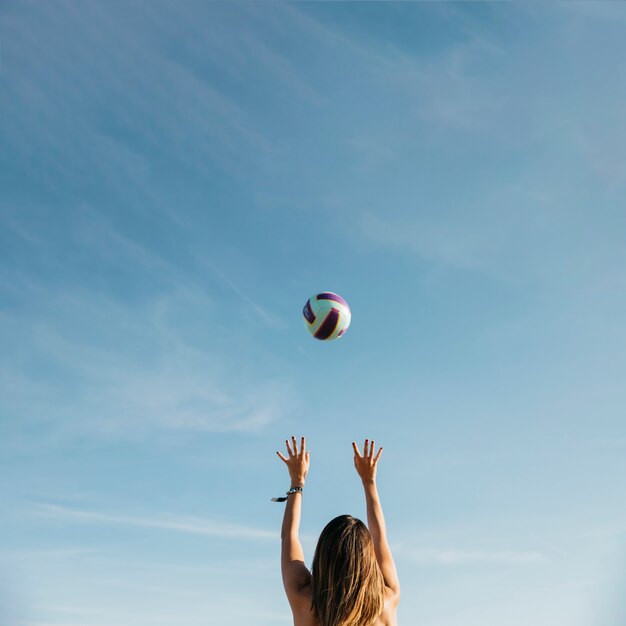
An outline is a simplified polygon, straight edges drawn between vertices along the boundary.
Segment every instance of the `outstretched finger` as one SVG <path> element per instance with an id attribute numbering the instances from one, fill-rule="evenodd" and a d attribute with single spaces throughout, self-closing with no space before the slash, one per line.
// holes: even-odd
<path id="1" fill-rule="evenodd" d="M 282 461 L 286 463 L 289 460 L 284 456 L 278 451 L 277 450 L 277 454 L 282 460 Z"/>
<path id="2" fill-rule="evenodd" d="M 305 453 L 306 441 L 304 436 L 302 436 L 301 441 L 301 448 L 300 453 L 301 455 L 305 455 Z"/>
<path id="3" fill-rule="evenodd" d="M 293 452 L 294 456 L 298 457 L 298 450 L 297 441 L 295 436 L 292 436 L 291 439 L 293 448 Z"/>
<path id="4" fill-rule="evenodd" d="M 364 442 L 364 446 L 363 457 L 368 457 L 369 455 L 369 439 L 366 438 Z"/>
<path id="5" fill-rule="evenodd" d="M 353 441 L 352 444 L 353 450 L 356 456 L 360 457 L 361 455 L 358 447 L 356 443 L 356 442 Z"/>
<path id="6" fill-rule="evenodd" d="M 375 465 L 378 461 L 382 453 L 383 449 L 381 446 L 380 448 L 374 459 L 374 463 Z"/>
<path id="7" fill-rule="evenodd" d="M 371 462 L 373 455 L 375 448 L 375 441 L 373 440 L 372 439 L 370 445 L 369 458 Z"/>
<path id="8" fill-rule="evenodd" d="M 294 456 L 289 440 L 285 440 L 287 451 L 290 458 Z"/>

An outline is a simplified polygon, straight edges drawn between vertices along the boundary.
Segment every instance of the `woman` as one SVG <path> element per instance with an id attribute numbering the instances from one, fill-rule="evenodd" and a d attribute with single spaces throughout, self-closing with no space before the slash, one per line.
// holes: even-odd
<path id="1" fill-rule="evenodd" d="M 376 486 L 376 468 L 383 448 L 374 456 L 374 441 L 365 440 L 363 454 L 353 441 L 355 468 L 362 481 L 366 499 L 368 527 L 359 520 L 348 515 L 339 516 L 330 522 L 321 533 L 315 552 L 311 572 L 306 568 L 299 533 L 303 489 L 310 462 L 304 436 L 298 451 L 296 438 L 292 437 L 291 443 L 286 440 L 287 456 L 276 452 L 287 466 L 291 480 L 281 532 L 281 569 L 285 591 L 293 613 L 295 626 L 392 626 L 398 624 L 396 615 L 400 592 L 396 569 L 387 540 L 384 518 Z"/>

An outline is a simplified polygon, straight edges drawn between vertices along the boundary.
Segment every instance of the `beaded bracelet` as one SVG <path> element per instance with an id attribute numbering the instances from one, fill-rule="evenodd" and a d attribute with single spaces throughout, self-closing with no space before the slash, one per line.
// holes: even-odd
<path id="1" fill-rule="evenodd" d="M 270 501 L 277 502 L 282 502 L 286 501 L 289 495 L 296 493 L 303 493 L 303 488 L 301 487 L 291 487 L 286 493 L 286 497 L 273 497 Z"/>

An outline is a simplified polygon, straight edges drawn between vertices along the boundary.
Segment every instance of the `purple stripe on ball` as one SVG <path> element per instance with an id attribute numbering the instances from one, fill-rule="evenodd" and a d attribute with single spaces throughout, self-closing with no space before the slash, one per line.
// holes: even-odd
<path id="1" fill-rule="evenodd" d="M 336 328 L 339 321 L 340 316 L 339 312 L 335 309 L 331 309 L 326 317 L 317 331 L 314 335 L 314 337 L 320 340 L 328 339 L 332 334 Z"/>
<path id="2" fill-rule="evenodd" d="M 303 314 L 305 318 L 309 323 L 309 324 L 313 324 L 315 321 L 316 317 L 311 308 L 310 303 L 310 299 L 306 304 L 303 310 Z"/>
<path id="3" fill-rule="evenodd" d="M 348 303 L 340 296 L 331 292 L 324 292 L 317 295 L 316 298 L 318 300 L 330 300 L 338 302 L 344 305 L 349 308 Z"/>

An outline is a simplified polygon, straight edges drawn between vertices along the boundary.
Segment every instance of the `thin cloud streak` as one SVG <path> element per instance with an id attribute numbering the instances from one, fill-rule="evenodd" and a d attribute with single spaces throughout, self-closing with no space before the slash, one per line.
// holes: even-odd
<path id="1" fill-rule="evenodd" d="M 75 548 L 58 548 L 23 550 L 6 550 L 0 551 L 0 558 L 5 559 L 33 559 L 39 561 L 45 559 L 70 559 L 77 556 L 90 555 L 100 552 L 98 548 L 77 547 Z"/>
<path id="2" fill-rule="evenodd" d="M 462 550 L 456 549 L 430 549 L 426 550 L 418 550 L 408 553 L 407 558 L 416 563 L 423 564 L 446 565 L 485 564 L 514 565 L 521 565 L 542 563 L 547 561 L 548 557 L 545 553 L 538 551 L 511 551 L 505 550 L 499 551 Z"/>
<path id="3" fill-rule="evenodd" d="M 140 517 L 96 512 L 70 508 L 52 504 L 38 503 L 34 506 L 35 515 L 72 522 L 98 524 L 120 525 L 178 532 L 187 534 L 211 536 L 227 539 L 274 540 L 278 538 L 278 532 L 246 526 L 192 517 Z"/>
<path id="4" fill-rule="evenodd" d="M 284 325 L 282 321 L 276 316 L 269 313 L 247 295 L 227 276 L 213 265 L 209 265 L 209 267 L 213 273 L 217 275 L 224 283 L 255 311 L 262 317 L 265 322 L 272 326 Z"/>

